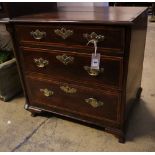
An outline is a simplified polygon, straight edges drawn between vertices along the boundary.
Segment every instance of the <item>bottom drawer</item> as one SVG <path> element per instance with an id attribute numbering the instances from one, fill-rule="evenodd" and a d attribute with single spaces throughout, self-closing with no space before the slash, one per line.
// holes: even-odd
<path id="1" fill-rule="evenodd" d="M 47 110 L 55 111 L 60 110 L 68 115 L 74 116 L 74 114 L 85 120 L 87 118 L 95 120 L 99 120 L 101 122 L 108 122 L 119 123 L 120 107 L 121 100 L 120 99 L 120 94 L 116 92 L 106 92 L 102 90 L 95 90 L 91 88 L 87 88 L 82 86 L 79 86 L 65 82 L 55 81 L 52 79 L 48 79 L 36 78 L 29 76 L 27 77 L 26 78 L 26 83 L 28 92 L 28 96 L 30 101 L 30 105 L 42 108 L 43 106 Z"/>

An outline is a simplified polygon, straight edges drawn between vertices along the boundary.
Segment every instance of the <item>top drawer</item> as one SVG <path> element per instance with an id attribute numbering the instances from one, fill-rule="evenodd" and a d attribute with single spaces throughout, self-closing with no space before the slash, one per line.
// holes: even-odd
<path id="1" fill-rule="evenodd" d="M 100 50 L 102 49 L 107 50 L 115 50 L 121 52 L 123 52 L 124 48 L 124 45 L 125 31 L 123 27 L 111 26 L 97 26 L 77 25 L 62 25 L 58 24 L 58 25 L 54 24 L 50 25 L 46 25 L 42 24 L 44 25 L 16 25 L 16 33 L 19 43 L 22 44 L 26 43 L 27 44 L 37 44 L 37 42 L 40 44 L 44 45 L 61 46 L 66 46 L 82 48 L 89 48 L 87 47 L 94 48 L 94 46 L 91 42 L 90 40 L 94 39 L 97 40 L 97 45 Z M 86 44 L 90 41 L 90 44 L 88 45 Z"/>

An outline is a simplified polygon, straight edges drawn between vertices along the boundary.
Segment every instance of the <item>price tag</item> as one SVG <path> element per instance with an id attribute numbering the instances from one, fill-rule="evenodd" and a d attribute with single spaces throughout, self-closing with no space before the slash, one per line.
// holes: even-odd
<path id="1" fill-rule="evenodd" d="M 91 69 L 99 69 L 100 63 L 100 53 L 95 53 L 97 54 L 93 53 L 92 55 L 91 64 Z"/>

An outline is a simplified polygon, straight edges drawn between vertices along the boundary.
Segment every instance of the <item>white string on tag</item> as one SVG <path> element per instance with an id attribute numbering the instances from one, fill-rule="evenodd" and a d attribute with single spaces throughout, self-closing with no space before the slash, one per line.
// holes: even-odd
<path id="1" fill-rule="evenodd" d="M 92 53 L 91 65 L 91 69 L 95 69 L 99 70 L 100 62 L 100 55 L 101 54 L 97 53 L 97 41 L 95 40 L 93 40 L 94 48 L 94 53 Z"/>
<path id="2" fill-rule="evenodd" d="M 95 44 L 94 45 L 95 52 L 94 50 L 95 56 L 96 56 L 97 50 L 97 41 L 95 40 L 91 40 L 86 44 L 89 45 L 89 43 Z"/>
<path id="3" fill-rule="evenodd" d="M 92 43 L 94 46 L 94 53 L 92 53 L 91 64 L 91 69 L 95 69 L 99 70 L 100 62 L 100 53 L 97 53 L 97 40 L 93 39 L 91 40 L 86 44 L 89 45 L 87 44 Z"/>
<path id="4" fill-rule="evenodd" d="M 94 45 L 95 51 L 95 55 L 96 57 L 97 49 L 97 43 L 94 39 Z"/>

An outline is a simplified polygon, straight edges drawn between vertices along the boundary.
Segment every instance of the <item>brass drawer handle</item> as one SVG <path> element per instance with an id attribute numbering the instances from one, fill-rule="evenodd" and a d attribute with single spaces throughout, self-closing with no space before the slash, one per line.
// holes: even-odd
<path id="1" fill-rule="evenodd" d="M 93 32 L 90 34 L 87 33 L 83 34 L 83 37 L 87 39 L 88 41 L 87 46 L 89 43 L 93 43 L 94 44 L 95 43 L 96 44 L 101 41 L 103 41 L 105 37 L 102 35 L 98 35 L 94 32 Z"/>
<path id="2" fill-rule="evenodd" d="M 98 99 L 93 98 L 92 98 L 85 99 L 85 102 L 89 104 L 93 107 L 96 108 L 104 105 L 105 104 L 101 101 L 96 100 Z"/>
<path id="3" fill-rule="evenodd" d="M 74 88 L 69 87 L 66 83 L 66 85 L 60 86 L 60 88 L 63 92 L 67 93 L 72 94 L 76 93 L 78 91 Z"/>
<path id="4" fill-rule="evenodd" d="M 91 69 L 91 67 L 85 66 L 84 65 L 84 69 L 87 71 L 89 75 L 94 76 L 98 76 L 99 74 L 104 72 L 104 68 L 96 69 Z"/>
<path id="5" fill-rule="evenodd" d="M 71 36 L 72 34 L 73 36 L 73 30 L 68 30 L 62 27 L 63 28 L 54 30 L 54 33 L 58 35 L 59 36 L 61 36 L 64 40 Z"/>
<path id="6" fill-rule="evenodd" d="M 30 33 L 33 37 L 34 39 L 39 40 L 40 40 L 46 36 L 46 32 L 41 32 L 41 31 L 37 29 L 37 30 L 30 32 Z"/>
<path id="7" fill-rule="evenodd" d="M 70 64 L 74 62 L 74 57 L 68 56 L 65 54 L 61 55 L 57 55 L 56 58 L 58 60 L 64 64 L 65 65 L 66 65 Z"/>
<path id="8" fill-rule="evenodd" d="M 43 58 L 35 58 L 34 61 L 37 66 L 37 67 L 42 68 L 43 68 L 49 64 L 48 60 L 44 60 Z"/>
<path id="9" fill-rule="evenodd" d="M 46 88 L 44 89 L 40 89 L 41 92 L 43 92 L 44 96 L 49 97 L 53 95 L 54 93 L 54 92 Z"/>

